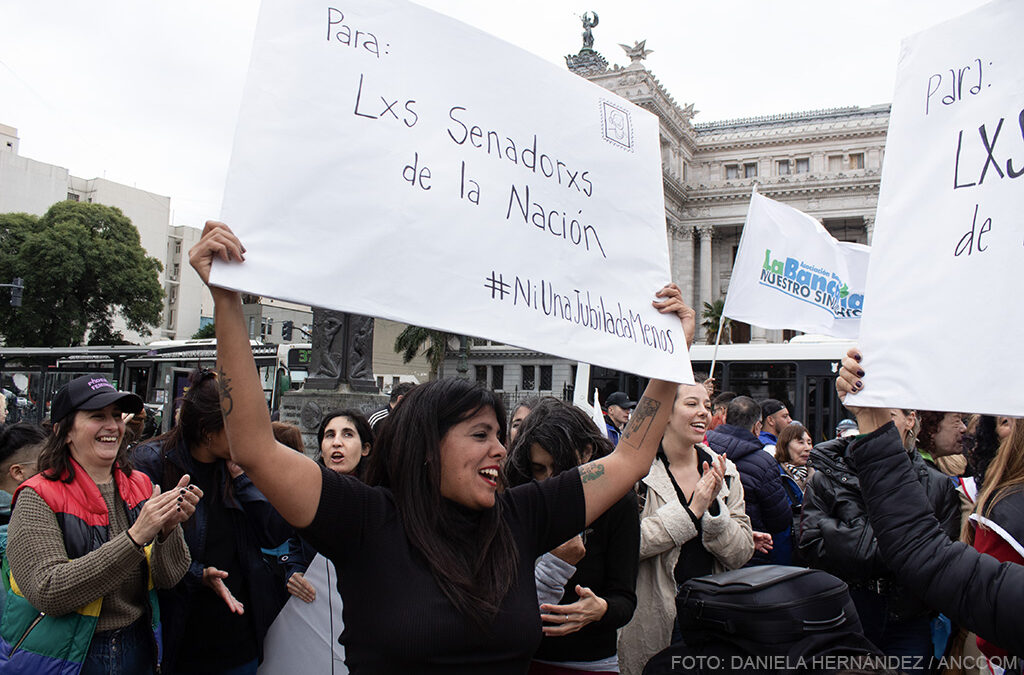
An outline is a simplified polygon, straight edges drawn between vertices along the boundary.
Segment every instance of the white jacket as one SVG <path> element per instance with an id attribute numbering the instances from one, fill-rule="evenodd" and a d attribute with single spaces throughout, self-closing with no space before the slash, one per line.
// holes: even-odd
<path id="1" fill-rule="evenodd" d="M 678 498 L 667 470 L 660 459 L 656 459 L 646 477 L 641 482 L 647 486 L 647 497 L 641 512 L 640 562 L 636 588 L 637 608 L 631 621 L 619 631 L 618 653 L 621 672 L 625 675 L 640 675 L 648 660 L 670 644 L 676 612 L 675 605 L 676 587 L 674 571 L 682 545 L 697 535 L 697 529 Z M 730 460 L 726 460 L 726 478 L 717 496 L 718 516 L 705 512 L 701 519 L 702 539 L 705 549 L 715 557 L 715 573 L 741 567 L 749 561 L 754 551 L 751 524 L 745 512 L 743 488 L 738 471 Z M 714 457 L 714 452 L 701 444 L 700 449 Z"/>

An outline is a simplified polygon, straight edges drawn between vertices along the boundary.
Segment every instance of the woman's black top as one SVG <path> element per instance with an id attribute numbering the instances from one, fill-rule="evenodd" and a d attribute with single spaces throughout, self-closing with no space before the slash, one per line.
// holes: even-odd
<path id="1" fill-rule="evenodd" d="M 594 661 L 614 656 L 617 651 L 617 629 L 629 622 L 636 608 L 637 600 L 635 589 L 639 563 L 640 531 L 639 511 L 635 492 L 631 490 L 583 532 L 585 555 L 576 565 L 576 572 L 565 586 L 565 593 L 559 604 L 570 604 L 580 600 L 575 591 L 576 584 L 588 588 L 607 601 L 608 605 L 605 615 L 598 621 L 588 624 L 578 631 L 564 636 L 545 636 L 535 656 L 538 660 L 558 662 Z"/>
<path id="2" fill-rule="evenodd" d="M 346 663 L 353 674 L 384 673 L 485 673 L 497 675 L 525 672 L 542 636 L 533 570 L 535 558 L 581 532 L 585 524 L 585 504 L 578 470 L 570 470 L 542 483 L 534 482 L 497 494 L 497 499 L 518 551 L 518 573 L 491 626 L 484 629 L 457 611 L 438 586 L 424 557 L 408 542 L 400 516 L 389 489 L 368 486 L 355 479 L 322 468 L 322 494 L 313 523 L 300 533 L 337 566 L 338 588 L 344 602 L 344 631 L 338 640 L 346 647 Z"/>
<path id="3" fill-rule="evenodd" d="M 704 546 L 701 519 L 696 517 L 689 508 L 690 503 L 677 483 L 670 469 L 668 460 L 664 452 L 659 449 L 658 458 L 662 461 L 669 476 L 678 498 L 696 527 L 697 535 L 681 546 L 678 560 L 674 570 L 675 582 L 679 585 L 692 578 L 703 576 L 713 573 L 714 557 Z M 699 474 L 703 475 L 703 463 L 712 464 L 714 460 L 713 456 L 697 446 L 697 469 Z M 717 499 L 713 499 L 707 510 L 713 516 L 718 515 L 718 506 Z"/>

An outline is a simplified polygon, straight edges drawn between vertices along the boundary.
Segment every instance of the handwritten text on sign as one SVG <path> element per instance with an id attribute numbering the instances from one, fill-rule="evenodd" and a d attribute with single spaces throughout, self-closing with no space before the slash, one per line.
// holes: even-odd
<path id="1" fill-rule="evenodd" d="M 1024 355 L 1016 341 L 1024 327 L 1020 290 L 1024 251 L 1024 147 L 1024 47 L 1016 31 L 1024 22 L 1024 4 L 1010 0 L 997 0 L 982 8 L 905 40 L 902 48 L 886 151 L 861 333 L 869 380 L 855 405 L 878 404 L 931 410 L 1024 415 L 1024 391 L 1014 382 L 996 375 L 1024 369 Z"/>
<path id="2" fill-rule="evenodd" d="M 214 282 L 253 293 L 472 335 L 643 375 L 683 381 L 692 379 L 678 320 L 651 308 L 654 292 L 669 281 L 658 123 L 652 115 L 575 75 L 448 18 L 401 0 L 334 2 L 266 0 L 262 6 L 225 195 L 223 216 L 248 247 L 245 265 L 216 267 Z"/>

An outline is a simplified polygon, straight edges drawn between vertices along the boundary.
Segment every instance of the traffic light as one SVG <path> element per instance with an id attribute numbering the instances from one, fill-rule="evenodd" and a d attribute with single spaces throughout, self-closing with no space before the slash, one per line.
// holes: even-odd
<path id="1" fill-rule="evenodd" d="M 287 341 L 291 341 L 293 333 L 293 321 L 287 320 L 282 323 L 281 334 L 282 340 Z"/>
<path id="2" fill-rule="evenodd" d="M 24 285 L 23 278 L 14 278 L 11 290 L 11 306 L 16 307 L 22 306 L 22 296 Z"/>

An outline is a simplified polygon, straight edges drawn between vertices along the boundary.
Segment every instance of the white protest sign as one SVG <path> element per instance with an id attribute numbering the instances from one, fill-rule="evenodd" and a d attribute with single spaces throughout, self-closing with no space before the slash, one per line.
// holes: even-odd
<path id="1" fill-rule="evenodd" d="M 844 338 L 855 338 L 858 333 L 870 247 L 859 244 L 838 241 L 814 218 L 794 208 L 761 195 L 755 191 L 752 196 L 731 277 L 723 313 L 726 317 L 766 328 L 792 329 Z"/>
<path id="2" fill-rule="evenodd" d="M 313 603 L 307 603 L 297 597 L 291 596 L 270 627 L 264 642 L 264 660 L 258 670 L 259 675 L 294 675 L 298 673 L 334 673 L 341 675 L 349 672 L 344 662 L 345 652 L 337 639 L 343 629 L 342 600 L 337 590 L 337 579 L 334 564 L 318 553 L 303 576 L 317 590 Z"/>
<path id="3" fill-rule="evenodd" d="M 885 155 L 860 340 L 867 377 L 864 392 L 849 401 L 855 405 L 876 405 L 944 411 L 1024 415 L 1024 390 L 1016 376 L 1024 370 L 1022 282 L 1024 278 L 1024 48 L 1019 32 L 1024 23 L 1024 2 L 1001 0 L 903 40 Z"/>
<path id="4" fill-rule="evenodd" d="M 244 265 L 215 265 L 213 283 L 247 292 L 472 335 L 661 379 L 693 381 L 678 318 L 660 314 L 650 306 L 656 291 L 669 281 L 658 120 L 651 114 L 570 72 L 449 18 L 402 0 L 263 0 L 226 188 L 222 216 L 248 248 Z"/>

